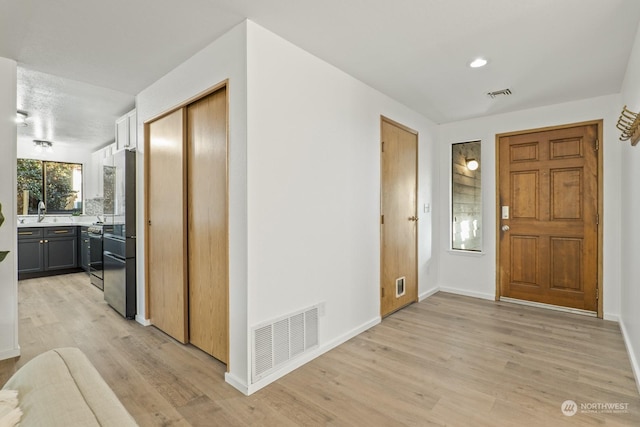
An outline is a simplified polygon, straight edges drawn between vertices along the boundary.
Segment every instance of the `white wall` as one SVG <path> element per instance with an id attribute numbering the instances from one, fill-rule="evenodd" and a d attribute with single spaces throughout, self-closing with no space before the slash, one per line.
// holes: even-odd
<path id="1" fill-rule="evenodd" d="M 35 151 L 34 146 L 21 144 L 17 147 L 17 158 L 34 159 L 50 161 L 77 163 L 81 163 L 88 171 L 90 160 L 91 151 L 81 149 L 68 147 L 61 145 L 57 145 L 54 143 L 52 152 L 51 153 Z"/>
<path id="2" fill-rule="evenodd" d="M 247 289 L 246 224 L 247 220 L 246 189 L 246 24 L 242 23 L 141 92 L 136 98 L 138 125 L 137 186 L 137 280 L 138 322 L 145 324 L 144 237 L 144 122 L 168 110 L 228 78 L 230 144 L 229 155 L 230 161 L 229 184 L 230 206 L 230 269 L 229 273 L 230 287 L 230 357 L 229 364 L 231 371 L 228 375 L 230 381 L 247 383 L 247 307 Z"/>
<path id="3" fill-rule="evenodd" d="M 619 95 L 606 96 L 511 113 L 446 124 L 440 127 L 439 163 L 440 167 L 439 198 L 440 227 L 442 234 L 439 243 L 439 272 L 438 283 L 441 289 L 487 299 L 494 299 L 496 286 L 496 237 L 495 220 L 496 216 L 495 135 L 501 133 L 545 127 L 599 119 L 604 119 L 604 140 L 600 144 L 601 153 L 604 157 L 604 213 L 600 215 L 604 219 L 603 291 L 604 318 L 617 320 L 620 314 L 620 240 L 622 236 L 620 224 L 621 213 L 620 198 L 620 154 L 622 147 L 618 140 L 619 133 L 615 127 L 621 106 Z M 474 256 L 451 253 L 448 235 L 450 216 L 449 212 L 450 182 L 450 144 L 478 139 L 482 141 L 483 231 L 484 256 Z"/>
<path id="4" fill-rule="evenodd" d="M 640 311 L 637 306 L 640 301 L 640 244 L 640 222 L 637 217 L 640 210 L 640 145 L 633 147 L 628 143 L 622 143 L 621 164 L 621 223 L 623 231 L 623 237 L 621 241 L 621 317 L 620 321 L 639 389 L 640 391 Z M 638 31 L 626 73 L 622 91 L 620 109 L 625 105 L 634 112 L 640 111 L 640 31 Z"/>
<path id="5" fill-rule="evenodd" d="M 414 112 L 247 20 L 235 28 L 139 94 L 136 101 L 139 135 L 143 135 L 143 123 L 227 78 L 230 82 L 230 371 L 226 380 L 247 394 L 278 378 L 277 374 L 256 384 L 250 384 L 250 327 L 320 302 L 325 304 L 326 313 L 321 319 L 320 347 L 315 356 L 379 321 L 379 254 L 380 116 L 385 115 L 418 131 L 420 144 L 419 205 L 433 205 L 432 187 L 435 176 L 435 125 Z M 422 213 L 419 225 L 419 289 L 422 294 L 435 287 L 436 270 L 433 257 L 431 213 Z M 143 242 L 143 150 L 141 136 L 138 154 L 138 242 Z M 138 244 L 138 320 L 144 324 L 144 247 Z"/>
<path id="6" fill-rule="evenodd" d="M 0 251 L 11 251 L 0 265 L 0 360 L 18 356 L 20 352 L 18 340 L 18 324 L 17 271 L 16 194 L 16 143 L 17 139 L 15 119 L 17 100 L 16 96 L 17 80 L 17 66 L 15 61 L 0 57 L 0 153 L 0 168 L 2 179 L 0 183 L 0 201 L 5 222 L 0 228 Z"/>
<path id="7" fill-rule="evenodd" d="M 419 243 L 419 293 L 435 287 L 435 268 L 428 269 L 432 259 L 432 216 L 421 211 L 425 203 L 433 204 L 432 186 L 435 175 L 435 147 L 436 127 L 433 123 L 368 86 L 257 25 L 248 22 L 248 257 L 249 261 L 248 324 L 252 327 L 322 302 L 327 313 L 320 320 L 320 354 L 379 321 L 380 305 L 379 289 L 380 285 L 380 116 L 384 115 L 419 132 Z M 273 377 L 248 387 L 251 393 L 274 379 Z"/>

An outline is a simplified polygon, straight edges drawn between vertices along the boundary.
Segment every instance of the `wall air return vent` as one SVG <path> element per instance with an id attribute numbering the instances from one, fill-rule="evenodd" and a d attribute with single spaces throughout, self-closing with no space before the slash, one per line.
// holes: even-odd
<path id="1" fill-rule="evenodd" d="M 315 306 L 287 316 L 279 318 L 252 328 L 252 384 L 256 382 L 275 371 L 294 358 L 311 350 L 318 346 L 318 325 L 319 307 Z"/>
<path id="2" fill-rule="evenodd" d="M 504 96 L 510 95 L 512 94 L 511 90 L 507 88 L 508 89 L 497 90 L 499 91 L 488 92 L 487 95 L 491 97 L 493 99 L 499 96 L 505 95 Z"/>

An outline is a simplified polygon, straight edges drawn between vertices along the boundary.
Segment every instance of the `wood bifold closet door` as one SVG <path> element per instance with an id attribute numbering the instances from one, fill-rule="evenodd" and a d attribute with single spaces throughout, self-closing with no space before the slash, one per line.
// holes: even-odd
<path id="1" fill-rule="evenodd" d="M 598 127 L 595 123 L 571 127 L 498 137 L 499 235 L 499 291 L 501 296 L 597 312 L 598 300 Z"/>
<path id="2" fill-rule="evenodd" d="M 189 342 L 225 363 L 228 359 L 228 200 L 227 145 L 227 91 L 224 87 L 180 109 L 149 124 L 148 171 L 148 271 L 149 313 L 152 324 L 183 343 Z M 169 227 L 173 232 L 167 236 L 164 227 Z"/>

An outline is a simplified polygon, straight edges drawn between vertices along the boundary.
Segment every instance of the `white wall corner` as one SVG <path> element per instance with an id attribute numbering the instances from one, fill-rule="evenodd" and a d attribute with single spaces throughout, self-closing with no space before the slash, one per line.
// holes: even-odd
<path id="1" fill-rule="evenodd" d="M 4 223 L 0 230 L 0 251 L 10 251 L 0 266 L 0 359 L 15 357 L 20 354 L 18 334 L 18 296 L 17 273 L 17 236 L 16 229 L 17 219 L 16 196 L 17 181 L 16 169 L 17 147 L 17 132 L 15 122 L 17 95 L 17 63 L 13 60 L 0 57 L 0 150 L 3 154 L 0 158 L 0 169 L 3 173 L 3 180 L 0 184 L 0 201 L 4 218 Z"/>
<path id="2" fill-rule="evenodd" d="M 4 360 L 12 358 L 19 357 L 21 353 L 20 351 L 20 347 L 18 346 L 17 348 L 0 352 L 0 360 Z"/>
<path id="3" fill-rule="evenodd" d="M 144 316 L 140 315 L 137 314 L 135 317 L 136 322 L 144 326 L 151 326 L 151 322 L 149 319 L 145 319 Z"/>
<path id="4" fill-rule="evenodd" d="M 624 323 L 624 319 L 620 319 L 619 325 L 627 351 L 638 391 L 640 394 L 640 361 L 634 351 L 631 340 Z"/>
<path id="5" fill-rule="evenodd" d="M 419 295 L 419 302 L 421 302 L 438 292 L 440 289 L 440 288 L 436 286 L 424 292 Z"/>
<path id="6" fill-rule="evenodd" d="M 247 396 L 250 394 L 248 385 L 242 380 L 236 376 L 229 372 L 225 372 L 225 381 L 236 389 L 242 393 Z"/>
<path id="7" fill-rule="evenodd" d="M 620 323 L 620 316 L 617 314 L 604 313 L 603 318 L 604 320 L 611 321 L 615 322 Z"/>

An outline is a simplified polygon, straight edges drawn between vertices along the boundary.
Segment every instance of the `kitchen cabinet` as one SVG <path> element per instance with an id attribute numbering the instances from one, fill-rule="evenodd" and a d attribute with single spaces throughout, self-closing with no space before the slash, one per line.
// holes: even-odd
<path id="1" fill-rule="evenodd" d="M 19 279 L 57 274 L 77 271 L 78 263 L 78 253 L 77 226 L 64 226 L 62 227 L 42 227 L 22 228 L 18 229 L 18 275 Z"/>
<path id="2" fill-rule="evenodd" d="M 22 228 L 18 230 L 18 274 L 39 272 L 44 271 L 44 253 L 42 245 L 43 239 L 43 228 Z"/>
<path id="3" fill-rule="evenodd" d="M 124 149 L 135 150 L 137 146 L 137 113 L 135 108 L 133 110 L 116 120 L 115 125 L 115 138 L 116 152 Z"/>
<path id="4" fill-rule="evenodd" d="M 96 151 L 91 154 L 89 169 L 88 173 L 86 176 L 85 193 L 88 198 L 103 198 L 103 169 L 106 159 L 110 157 L 114 151 L 115 143 L 114 143 L 101 149 Z"/>

